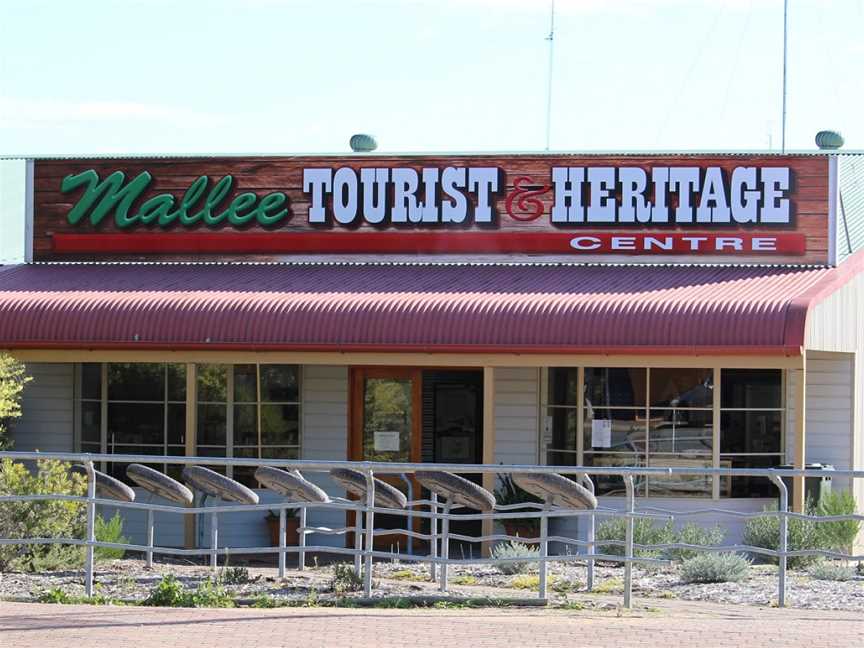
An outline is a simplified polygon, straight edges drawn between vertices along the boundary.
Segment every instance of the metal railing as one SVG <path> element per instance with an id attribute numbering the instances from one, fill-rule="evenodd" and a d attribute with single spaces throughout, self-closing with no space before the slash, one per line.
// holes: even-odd
<path id="1" fill-rule="evenodd" d="M 668 560 L 636 553 L 677 550 L 716 552 L 743 552 L 778 559 L 777 605 L 786 606 L 787 559 L 799 556 L 817 556 L 854 561 L 864 560 L 864 555 L 850 555 L 827 549 L 789 550 L 788 520 L 792 518 L 816 520 L 820 522 L 864 521 L 864 514 L 818 516 L 789 511 L 789 496 L 783 477 L 825 477 L 824 470 L 808 470 L 654 467 L 622 468 L 520 465 L 486 465 L 245 459 L 140 455 L 103 455 L 78 453 L 0 452 L 0 457 L 22 462 L 50 459 L 84 464 L 89 477 L 86 497 L 52 493 L 28 495 L 0 495 L 0 503 L 52 500 L 82 502 L 86 507 L 86 538 L 0 538 L 0 545 L 63 544 L 85 546 L 85 592 L 93 595 L 94 549 L 98 547 L 142 552 L 150 566 L 155 554 L 181 556 L 209 556 L 210 568 L 217 569 L 219 556 L 243 554 L 277 554 L 280 578 L 285 576 L 287 554 L 298 554 L 298 570 L 305 567 L 307 553 L 314 552 L 351 556 L 367 597 L 373 594 L 372 564 L 375 559 L 395 559 L 428 563 L 432 580 L 437 582 L 441 593 L 448 590 L 448 567 L 461 564 L 501 564 L 507 562 L 537 562 L 539 567 L 538 598 L 548 598 L 548 563 L 575 561 L 585 563 L 587 590 L 595 588 L 595 564 L 600 561 L 624 564 L 623 606 L 632 607 L 633 564 L 669 564 Z M 128 502 L 96 497 L 94 462 L 222 466 L 269 466 L 299 470 L 305 473 L 325 473 L 335 468 L 350 468 L 364 473 L 368 491 L 364 501 L 333 497 L 327 503 L 279 502 L 182 507 L 148 502 Z M 626 490 L 623 510 L 600 506 L 595 509 L 575 509 L 528 503 L 498 505 L 489 513 L 452 513 L 458 506 L 440 502 L 435 492 L 427 499 L 411 499 L 404 510 L 374 506 L 375 476 L 392 475 L 410 483 L 408 476 L 423 469 L 468 474 L 550 473 L 568 475 L 594 492 L 593 477 L 621 476 Z M 778 510 L 748 512 L 716 507 L 678 511 L 652 506 L 637 510 L 634 477 L 671 477 L 686 476 L 767 477 L 778 489 Z M 769 516 L 779 517 L 778 550 L 741 544 L 723 545 L 698 545 L 686 543 L 638 544 L 634 541 L 634 525 L 637 518 L 675 520 L 699 516 L 723 516 L 745 519 Z M 226 513 L 279 510 L 279 544 L 275 547 L 231 547 L 219 545 L 219 517 Z M 188 549 L 155 544 L 155 514 L 210 515 L 210 546 Z M 95 534 L 96 506 L 146 511 L 146 545 L 97 541 Z M 450 521 L 493 520 L 539 518 L 540 536 L 529 538 L 496 533 L 470 536 L 450 532 Z M 449 557 L 451 541 L 482 543 L 487 547 L 502 540 L 539 544 L 539 557 Z M 429 542 L 428 555 L 376 550 L 374 537 L 396 534 Z M 355 513 L 355 525 L 335 528 L 308 525 L 308 509 L 331 509 Z M 585 540 L 549 533 L 550 518 L 586 517 Z M 429 519 L 428 534 L 410 528 L 376 529 L 375 514 L 399 515 L 411 520 Z M 597 517 L 625 519 L 624 540 L 595 539 Z M 313 534 L 345 536 L 354 533 L 354 546 L 308 545 L 307 536 Z M 298 545 L 286 545 L 287 510 L 299 510 Z M 833 478 L 864 478 L 864 471 L 836 470 L 829 472 Z M 580 549 L 578 553 L 549 554 L 549 542 Z M 598 547 L 623 546 L 623 555 L 598 553 Z"/>

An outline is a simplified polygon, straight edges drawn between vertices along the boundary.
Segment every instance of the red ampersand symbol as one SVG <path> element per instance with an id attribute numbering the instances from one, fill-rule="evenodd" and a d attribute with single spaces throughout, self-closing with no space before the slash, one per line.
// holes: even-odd
<path id="1" fill-rule="evenodd" d="M 505 202 L 506 211 L 516 221 L 532 221 L 540 217 L 544 212 L 544 205 L 538 197 L 551 190 L 551 185 L 539 185 L 533 184 L 532 178 L 528 176 L 519 176 L 513 179 L 514 188 L 508 195 Z M 513 205 L 515 200 L 517 210 L 514 212 Z"/>

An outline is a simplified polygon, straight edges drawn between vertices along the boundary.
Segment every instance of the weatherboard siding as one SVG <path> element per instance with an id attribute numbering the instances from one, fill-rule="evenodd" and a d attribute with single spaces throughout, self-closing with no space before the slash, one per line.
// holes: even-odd
<path id="1" fill-rule="evenodd" d="M 74 404 L 74 365 L 70 363 L 33 363 L 26 365 L 27 372 L 33 379 L 24 389 L 22 401 L 22 417 L 12 425 L 10 437 L 14 444 L 13 451 L 70 452 L 74 450 L 75 409 Z"/>

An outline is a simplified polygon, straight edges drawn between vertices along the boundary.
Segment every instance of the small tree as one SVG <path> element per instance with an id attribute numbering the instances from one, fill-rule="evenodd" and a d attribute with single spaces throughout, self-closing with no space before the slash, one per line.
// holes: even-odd
<path id="1" fill-rule="evenodd" d="M 24 387 L 32 378 L 26 374 L 24 365 L 8 355 L 0 353 L 0 450 L 8 449 L 11 445 L 7 435 L 10 422 L 21 416 L 21 398 Z"/>

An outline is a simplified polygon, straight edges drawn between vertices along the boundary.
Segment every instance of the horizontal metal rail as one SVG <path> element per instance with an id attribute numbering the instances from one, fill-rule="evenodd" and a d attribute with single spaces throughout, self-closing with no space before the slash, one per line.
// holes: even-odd
<path id="1" fill-rule="evenodd" d="M 540 571 L 539 598 L 547 598 L 547 564 L 574 562 L 586 564 L 588 590 L 593 587 L 595 562 L 602 561 L 624 565 L 624 604 L 631 606 L 632 564 L 665 565 L 671 561 L 656 555 L 676 551 L 745 553 L 778 560 L 778 605 L 786 605 L 786 560 L 793 557 L 816 556 L 849 561 L 864 560 L 864 556 L 842 553 L 831 548 L 789 549 L 788 520 L 808 520 L 819 523 L 864 521 L 862 513 L 822 516 L 788 511 L 788 496 L 783 478 L 830 475 L 851 480 L 864 477 L 862 470 L 748 469 L 688 467 L 621 467 L 400 463 L 251 459 L 74 453 L 0 452 L 0 458 L 21 462 L 52 460 L 84 464 L 88 475 L 86 496 L 61 493 L 0 494 L 0 505 L 45 501 L 77 502 L 85 506 L 87 529 L 85 538 L 0 538 L 0 546 L 65 544 L 85 547 L 85 584 L 88 595 L 93 591 L 94 549 L 103 548 L 143 552 L 151 565 L 153 555 L 180 556 L 209 556 L 212 569 L 218 567 L 218 557 L 241 554 L 278 554 L 280 575 L 284 575 L 286 555 L 298 554 L 298 568 L 303 569 L 309 552 L 351 556 L 368 596 L 373 588 L 372 561 L 390 559 L 426 563 L 442 591 L 446 591 L 448 567 L 461 564 L 491 565 L 518 562 L 538 563 Z M 335 468 L 350 468 L 364 473 L 367 482 L 366 498 L 360 501 L 334 496 L 328 502 L 312 503 L 285 501 L 254 504 L 236 504 L 219 501 L 214 505 L 185 507 L 151 502 L 124 502 L 97 496 L 94 465 L 101 462 L 217 466 L 271 466 L 323 474 Z M 374 505 L 375 475 L 407 476 L 419 470 L 501 475 L 519 473 L 569 475 L 594 492 L 594 477 L 618 476 L 623 479 L 626 493 L 622 510 L 605 506 L 583 510 L 530 502 L 496 506 L 492 512 L 466 512 L 466 507 L 439 500 L 438 495 L 410 500 L 403 510 Z M 636 507 L 634 477 L 671 477 L 675 476 L 766 477 L 777 487 L 780 505 L 776 511 L 741 511 L 712 506 L 681 511 L 655 506 Z M 703 516 L 741 518 L 773 517 L 779 520 L 778 550 L 742 544 L 699 545 L 682 542 L 641 544 L 634 541 L 636 519 L 670 521 Z M 229 547 L 219 543 L 218 521 L 221 515 L 256 511 L 278 511 L 280 520 L 280 540 L 277 547 Z M 180 515 L 210 515 L 210 546 L 191 548 L 157 546 L 154 541 L 156 512 Z M 96 540 L 94 529 L 97 506 L 147 512 L 147 544 L 113 543 Z M 449 531 L 451 521 L 504 521 L 530 518 L 539 521 L 540 533 L 527 538 L 494 532 L 473 536 Z M 539 554 L 504 557 L 497 554 L 450 558 L 450 542 L 481 543 L 485 549 L 494 543 L 509 542 L 539 545 Z M 327 509 L 355 513 L 355 526 L 331 527 L 307 524 L 308 510 Z M 378 550 L 373 539 L 395 535 L 406 538 L 410 547 L 415 539 L 429 543 L 429 554 Z M 548 520 L 565 518 L 586 520 L 585 540 L 549 532 Z M 595 519 L 616 518 L 624 520 L 625 538 L 596 540 Z M 294 509 L 300 517 L 298 546 L 288 546 L 285 541 L 285 515 Z M 354 536 L 354 547 L 308 544 L 307 535 Z M 402 516 L 409 528 L 376 528 L 375 515 Z M 549 542 L 579 549 L 578 553 L 549 555 Z M 412 526 L 415 520 L 429 520 L 429 532 L 419 531 Z M 607 552 L 611 547 L 621 547 L 621 554 Z"/>

